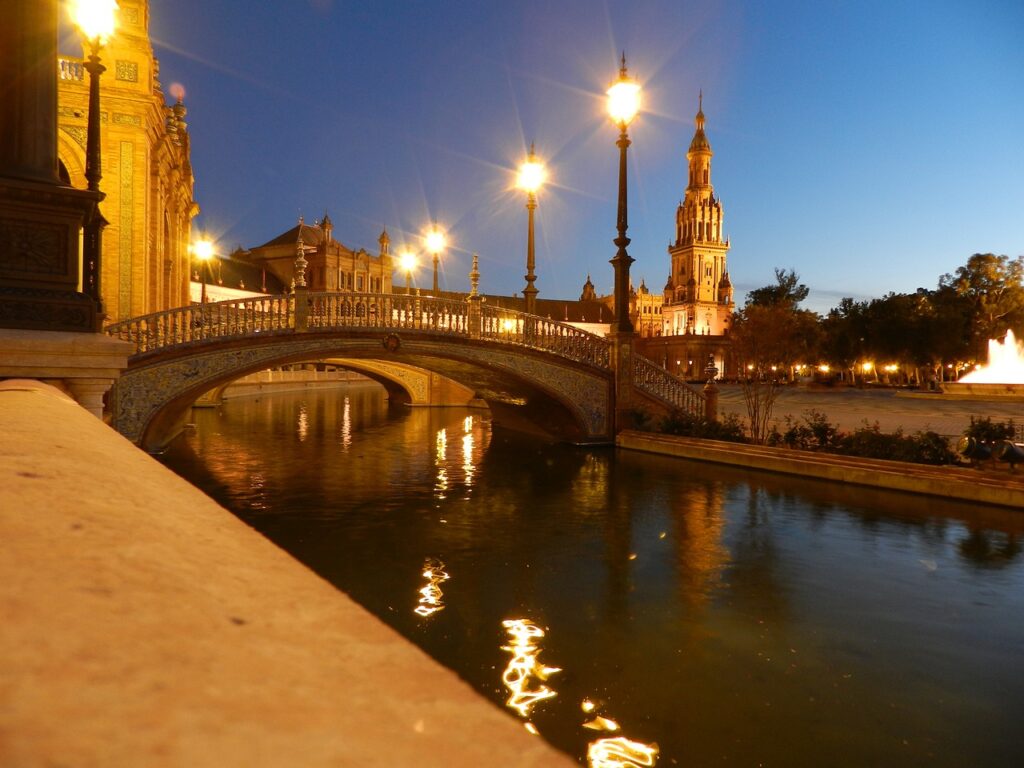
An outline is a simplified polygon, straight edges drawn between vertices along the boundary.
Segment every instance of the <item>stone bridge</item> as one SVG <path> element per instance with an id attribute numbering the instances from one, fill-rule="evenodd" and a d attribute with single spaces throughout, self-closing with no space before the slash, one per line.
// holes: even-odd
<path id="1" fill-rule="evenodd" d="M 633 352 L 631 340 L 613 342 L 566 324 L 523 313 L 488 306 L 475 296 L 465 301 L 394 294 L 310 293 L 299 288 L 294 294 L 194 305 L 127 320 L 107 328 L 107 333 L 136 345 L 128 367 L 111 391 L 109 407 L 116 430 L 148 450 L 160 450 L 181 428 L 191 406 L 202 394 L 249 373 L 284 364 L 335 357 L 366 362 L 363 368 L 381 373 L 406 365 L 441 374 L 474 391 L 492 410 L 498 420 L 513 425 L 528 422 L 557 437 L 574 442 L 608 442 L 613 439 L 623 406 L 666 412 L 674 408 L 703 413 L 702 395 L 657 365 Z M 397 375 L 391 384 L 409 386 Z"/>

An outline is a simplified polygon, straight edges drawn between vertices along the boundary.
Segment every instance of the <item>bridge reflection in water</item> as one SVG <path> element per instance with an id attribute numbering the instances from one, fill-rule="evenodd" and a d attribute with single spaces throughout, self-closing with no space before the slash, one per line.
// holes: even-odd
<path id="1" fill-rule="evenodd" d="M 1024 646 L 1024 555 L 1024 517 L 907 496 L 736 471 L 613 450 L 559 446 L 496 430 L 478 413 L 459 409 L 387 410 L 381 395 L 311 393 L 240 400 L 197 414 L 197 428 L 165 455 L 168 463 L 465 679 L 499 707 L 507 703 L 508 620 L 527 619 L 544 632 L 540 666 L 563 668 L 546 681 L 530 678 L 530 692 L 543 685 L 558 694 L 534 701 L 528 720 L 543 737 L 581 760 L 604 758 L 671 765 L 756 764 L 828 765 L 1017 766 L 1024 741 L 1018 722 L 1024 687 L 1018 649 Z M 416 613 L 431 579 L 423 575 L 441 563 L 448 580 L 437 581 L 443 611 Z"/>

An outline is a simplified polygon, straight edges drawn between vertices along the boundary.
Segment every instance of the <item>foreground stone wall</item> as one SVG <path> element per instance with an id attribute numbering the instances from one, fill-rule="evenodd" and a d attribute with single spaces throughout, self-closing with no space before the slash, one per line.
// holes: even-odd
<path id="1" fill-rule="evenodd" d="M 356 604 L 50 386 L 0 387 L 0 539 L 5 543 L 0 572 L 0 763 L 6 766 L 474 766 L 570 766 L 576 763 L 547 746 Z"/>

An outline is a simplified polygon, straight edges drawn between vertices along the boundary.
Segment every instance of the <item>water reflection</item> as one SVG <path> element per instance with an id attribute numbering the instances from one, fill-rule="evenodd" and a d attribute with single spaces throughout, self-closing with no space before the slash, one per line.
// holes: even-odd
<path id="1" fill-rule="evenodd" d="M 442 599 L 443 593 L 439 585 L 451 578 L 445 570 L 445 566 L 443 562 L 433 559 L 428 559 L 424 565 L 422 575 L 427 580 L 427 584 L 419 590 L 420 598 L 414 612 L 422 617 L 428 617 L 444 609 L 444 605 Z"/>
<path id="2" fill-rule="evenodd" d="M 398 408 L 352 395 L 349 411 L 351 448 L 344 451 L 345 397 L 313 393 L 249 401 L 196 413 L 197 430 L 164 457 L 168 463 L 496 702 L 527 704 L 526 725 L 578 759 L 647 762 L 657 742 L 659 764 L 814 765 L 827 753 L 831 765 L 1017 766 L 1024 744 L 1017 717 L 1024 697 L 1024 671 L 1017 658 L 1024 641 L 1024 516 L 914 497 L 609 450 L 556 446 L 493 429 L 485 411 Z M 519 699 L 498 680 L 517 656 L 494 642 L 494 627 L 527 616 L 547 634 L 525 639 L 571 670 L 544 681 L 524 658 L 508 675 L 527 692 L 557 691 L 557 697 Z M 439 578 L 409 582 L 429 557 L 440 557 L 458 589 Z M 307 414 L 307 439 L 296 434 L 300 403 Z M 584 720 L 598 727 L 621 722 L 622 731 L 582 729 Z M 576 704 L 586 696 L 598 703 L 582 717 Z M 423 617 L 415 608 L 434 609 L 428 595 L 445 609 Z"/>
<path id="3" fill-rule="evenodd" d="M 300 406 L 297 423 L 297 433 L 300 441 L 305 441 L 308 435 L 309 430 L 307 413 L 305 404 Z"/>
<path id="4" fill-rule="evenodd" d="M 657 745 L 651 745 L 633 741 L 623 737 L 614 737 L 597 740 L 589 745 L 587 755 L 589 768 L 637 768 L 654 765 L 659 751 Z"/>
<path id="5" fill-rule="evenodd" d="M 505 705 L 514 710 L 523 718 L 529 718 L 532 710 L 539 702 L 556 697 L 557 693 L 545 684 L 551 675 L 561 671 L 560 668 L 544 666 L 539 660 L 540 649 L 537 641 L 545 635 L 544 631 L 528 619 L 512 619 L 501 622 L 508 636 L 509 642 L 500 648 L 510 654 L 511 658 L 502 674 L 502 681 L 510 693 Z"/>
<path id="6" fill-rule="evenodd" d="M 351 404 L 350 398 L 347 395 L 344 399 L 340 437 L 343 450 L 349 450 L 352 440 L 352 427 Z"/>

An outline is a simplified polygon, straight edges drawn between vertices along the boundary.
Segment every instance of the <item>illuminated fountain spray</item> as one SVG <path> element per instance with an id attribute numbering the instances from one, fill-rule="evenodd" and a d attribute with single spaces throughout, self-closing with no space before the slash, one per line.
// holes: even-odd
<path id="1" fill-rule="evenodd" d="M 1024 384 L 1024 343 L 1017 341 L 1011 329 L 1007 333 L 1003 343 L 996 339 L 990 339 L 988 343 L 988 364 L 960 378 L 960 382 L 967 384 Z"/>

